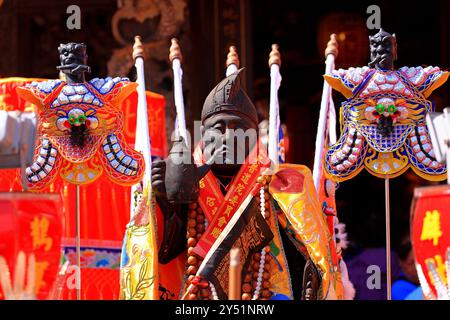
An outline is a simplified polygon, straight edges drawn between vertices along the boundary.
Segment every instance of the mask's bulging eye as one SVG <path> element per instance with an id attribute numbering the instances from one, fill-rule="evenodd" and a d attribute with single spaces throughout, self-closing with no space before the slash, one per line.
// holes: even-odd
<path id="1" fill-rule="evenodd" d="M 379 104 L 376 106 L 376 111 L 380 114 L 384 113 L 385 109 L 385 107 L 383 105 Z"/>
<path id="2" fill-rule="evenodd" d="M 74 116 L 73 115 L 68 117 L 68 120 L 71 125 L 81 125 L 86 123 L 87 119 L 88 118 L 84 115 Z"/>
<path id="3" fill-rule="evenodd" d="M 397 107 L 394 105 L 389 105 L 388 108 L 388 112 L 391 114 L 393 114 L 397 111 Z"/>
<path id="4" fill-rule="evenodd" d="M 68 120 L 70 124 L 74 125 L 76 123 L 76 119 L 75 116 L 69 116 Z"/>

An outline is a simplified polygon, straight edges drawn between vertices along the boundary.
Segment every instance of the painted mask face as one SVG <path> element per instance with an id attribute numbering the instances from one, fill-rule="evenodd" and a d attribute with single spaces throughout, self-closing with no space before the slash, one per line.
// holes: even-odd
<path id="1" fill-rule="evenodd" d="M 382 70 L 393 70 L 395 60 L 397 60 L 397 46 L 395 34 L 393 35 L 390 34 L 381 29 L 376 35 L 369 37 L 370 51 L 371 62 L 369 62 L 369 67 L 376 68 Z"/>
<path id="2" fill-rule="evenodd" d="M 125 78 L 110 78 L 102 79 L 96 78 L 88 82 L 69 84 L 59 80 L 53 80 L 31 84 L 17 89 L 22 97 L 38 106 L 38 140 L 34 162 L 26 171 L 29 187 L 33 189 L 42 189 L 55 178 L 58 172 L 64 180 L 74 184 L 84 184 L 92 182 L 97 179 L 104 170 L 109 178 L 118 184 L 131 185 L 141 180 L 144 168 L 143 156 L 130 148 L 124 141 L 122 131 L 123 123 L 123 116 L 119 107 L 121 102 L 131 93 L 135 90 L 136 84 L 129 81 Z"/>
<path id="3" fill-rule="evenodd" d="M 388 177 L 395 177 L 401 174 L 410 167 L 420 176 L 429 180 L 441 180 L 446 178 L 446 168 L 437 162 L 426 127 L 425 118 L 426 113 L 433 111 L 433 104 L 426 99 L 435 89 L 445 83 L 449 74 L 436 67 L 404 67 L 397 70 L 383 70 L 379 68 L 362 67 L 336 70 L 330 75 L 324 76 L 328 83 L 335 89 L 341 92 L 347 99 L 341 106 L 341 119 L 342 131 L 340 140 L 328 150 L 325 166 L 328 172 L 341 181 L 349 179 L 359 173 L 364 167 L 372 174 L 383 178 Z"/>

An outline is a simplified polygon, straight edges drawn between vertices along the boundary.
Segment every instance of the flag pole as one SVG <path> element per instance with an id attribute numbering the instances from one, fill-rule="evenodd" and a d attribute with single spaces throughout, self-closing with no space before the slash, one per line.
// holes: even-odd
<path id="1" fill-rule="evenodd" d="M 138 93 L 137 121 L 136 126 L 135 149 L 143 154 L 146 169 L 142 180 L 143 184 L 142 189 L 144 190 L 149 187 L 148 185 L 151 180 L 151 145 L 149 133 L 148 122 L 147 105 L 145 84 L 144 61 L 144 51 L 142 41 L 140 36 L 135 36 L 135 42 L 133 46 L 133 58 L 135 61 L 135 65 L 137 73 L 136 83 L 138 83 L 137 91 Z M 136 209 L 132 202 L 132 208 L 131 212 L 132 218 Z M 135 191 L 139 184 L 137 184 L 132 187 L 132 191 Z"/>
<path id="2" fill-rule="evenodd" d="M 385 207 L 386 229 L 386 262 L 387 284 L 387 300 L 391 300 L 391 248 L 390 225 L 390 191 L 389 178 L 385 176 Z"/>
<path id="3" fill-rule="evenodd" d="M 315 154 L 313 172 L 314 183 L 317 191 L 319 192 L 320 184 L 321 169 L 324 151 L 325 136 L 327 131 L 327 117 L 329 114 L 331 95 L 331 88 L 327 81 L 324 81 L 320 110 L 315 146 Z M 335 58 L 338 52 L 336 35 L 332 34 L 325 50 L 326 62 L 325 60 L 326 67 L 325 74 L 330 74 L 334 68 Z"/>
<path id="4" fill-rule="evenodd" d="M 183 139 L 188 146 L 187 132 L 185 118 L 184 102 L 182 86 L 182 74 L 183 74 L 181 65 L 182 59 L 182 55 L 180 47 L 177 39 L 172 37 L 169 58 L 172 64 L 173 73 L 174 77 L 174 97 L 177 116 L 178 129 L 179 134 Z"/>
<path id="5" fill-rule="evenodd" d="M 281 57 L 278 48 L 279 48 L 277 44 L 272 44 L 272 49 L 269 55 L 269 59 L 268 64 L 269 64 L 271 81 L 270 84 L 270 94 L 269 117 L 268 151 L 268 155 L 271 162 L 273 166 L 277 166 L 279 164 L 278 145 L 278 135 L 279 113 L 278 91 L 281 81 L 280 69 L 281 63 Z"/>
<path id="6" fill-rule="evenodd" d="M 346 300 L 353 300 L 355 293 L 354 288 L 348 276 L 348 270 L 341 254 L 342 246 L 337 243 L 336 238 L 337 236 L 335 232 L 337 221 L 337 210 L 334 196 L 337 184 L 331 179 L 325 176 L 324 168 L 323 164 L 325 151 L 327 146 L 335 144 L 337 140 L 336 133 L 336 113 L 334 103 L 332 97 L 332 90 L 328 83 L 324 80 L 317 132 L 315 146 L 315 154 L 313 172 L 314 183 L 319 197 L 320 202 L 324 201 L 328 207 L 324 210 L 329 210 L 327 217 L 328 226 L 333 237 L 333 243 L 336 256 L 338 269 L 340 273 L 343 293 L 342 298 Z M 338 43 L 335 34 L 331 34 L 324 53 L 325 61 L 325 74 L 331 74 L 335 67 L 335 61 L 338 55 Z"/>
<path id="7" fill-rule="evenodd" d="M 135 254 L 135 246 L 140 247 L 144 253 L 145 259 L 138 259 L 132 269 L 126 266 L 121 264 L 120 277 L 122 299 L 131 300 L 141 299 L 148 300 L 155 300 L 159 299 L 158 259 L 157 254 L 157 235 L 156 220 L 154 206 L 154 195 L 152 191 L 151 180 L 151 170 L 152 166 L 151 149 L 151 139 L 149 133 L 148 121 L 147 98 L 145 87 L 144 56 L 144 47 L 140 36 L 135 36 L 132 55 L 134 60 L 137 73 L 136 83 L 138 84 L 137 88 L 138 98 L 135 143 L 134 149 L 143 155 L 145 166 L 145 170 L 142 180 L 132 186 L 131 191 L 131 195 L 130 222 L 127 226 L 122 253 L 122 257 L 125 255 L 129 257 Z M 149 284 L 139 289 L 141 296 L 137 298 L 136 294 L 138 286 L 134 282 L 136 278 L 148 280 Z"/>
<path id="8" fill-rule="evenodd" d="M 241 272 L 242 268 L 239 248 L 234 248 L 230 250 L 230 256 L 229 279 L 229 300 L 241 300 Z M 239 69 L 240 63 L 238 54 L 235 46 L 230 46 L 228 55 L 227 53 L 226 68 L 226 75 L 227 77 L 235 72 Z"/>

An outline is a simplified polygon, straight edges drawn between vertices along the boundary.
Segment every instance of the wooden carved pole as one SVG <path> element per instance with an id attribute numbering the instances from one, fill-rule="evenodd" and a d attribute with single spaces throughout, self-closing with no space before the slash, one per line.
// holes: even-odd
<path id="1" fill-rule="evenodd" d="M 392 282 L 391 277 L 391 248 L 390 225 L 390 192 L 389 179 L 387 176 L 385 179 L 385 207 L 386 229 L 385 228 L 386 235 L 386 263 L 387 285 L 387 300 L 391 300 L 391 286 Z"/>
<path id="2" fill-rule="evenodd" d="M 80 227 L 81 229 L 80 222 L 80 185 L 76 184 L 76 199 L 75 203 L 76 213 L 76 259 L 77 263 L 76 278 L 76 294 L 77 300 L 81 300 L 81 255 L 80 232 Z"/>

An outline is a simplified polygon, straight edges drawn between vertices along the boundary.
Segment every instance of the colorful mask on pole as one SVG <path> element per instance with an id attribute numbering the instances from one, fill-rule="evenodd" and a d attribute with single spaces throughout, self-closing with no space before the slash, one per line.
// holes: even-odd
<path id="1" fill-rule="evenodd" d="M 28 187 L 32 190 L 39 190 L 51 183 L 58 173 L 64 180 L 77 185 L 90 183 L 97 179 L 104 171 L 113 182 L 124 185 L 132 185 L 141 180 L 144 170 L 143 156 L 131 148 L 126 144 L 123 134 L 123 115 L 120 109 L 121 102 L 133 92 L 137 85 L 126 78 L 96 78 L 85 82 L 84 73 L 91 70 L 86 64 L 87 59 L 86 48 L 85 44 L 69 43 L 60 45 L 59 49 L 61 64 L 58 69 L 65 73 L 66 81 L 58 80 L 51 80 L 43 82 L 34 82 L 24 87 L 17 88 L 18 94 L 24 99 L 38 106 L 38 133 L 34 163 L 26 169 L 26 175 L 28 182 Z"/>
<path id="2" fill-rule="evenodd" d="M 433 103 L 426 98 L 447 80 L 449 73 L 441 70 L 437 67 L 404 67 L 394 70 L 394 62 L 397 58 L 397 50 L 396 37 L 382 30 L 370 38 L 371 61 L 368 66 L 360 68 L 339 69 L 324 77 L 331 86 L 343 94 L 347 99 L 341 106 L 341 136 L 337 143 L 330 147 L 326 155 L 325 167 L 327 171 L 339 181 L 350 179 L 358 174 L 364 167 L 373 175 L 384 178 L 392 178 L 400 175 L 410 167 L 413 171 L 424 179 L 436 181 L 446 179 L 446 167 L 436 161 L 425 121 L 425 114 L 434 110 Z"/>

